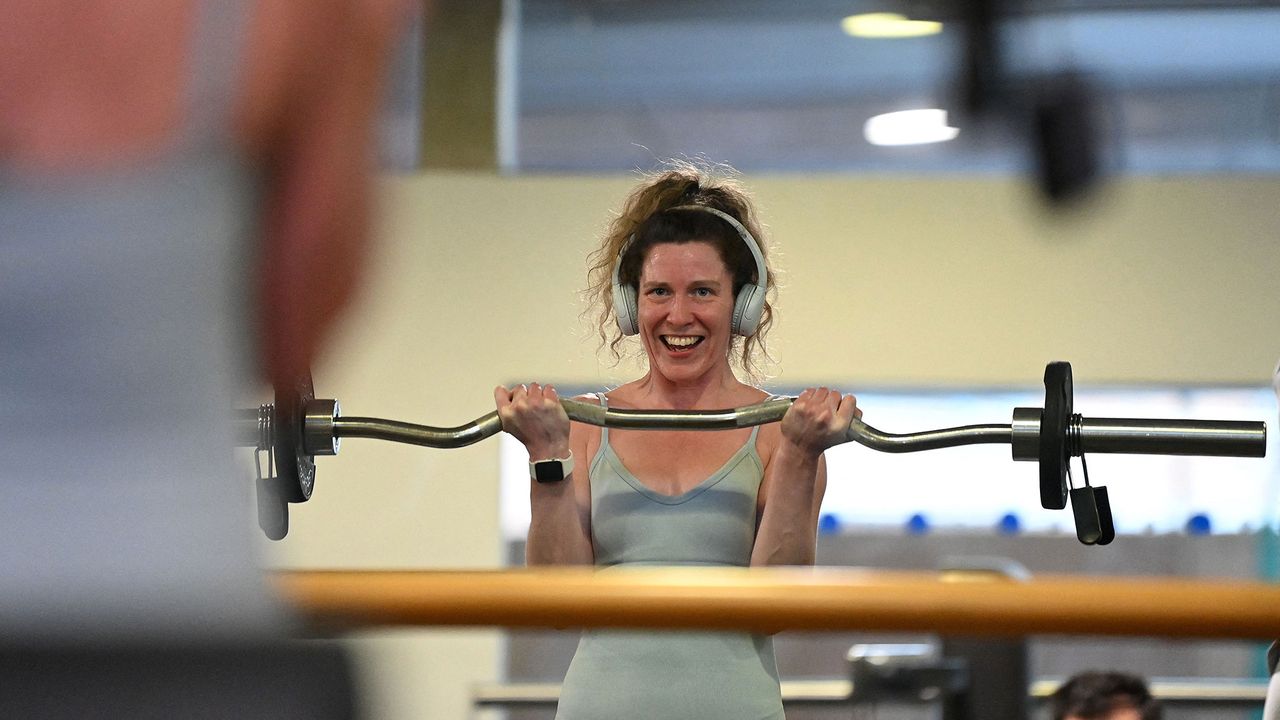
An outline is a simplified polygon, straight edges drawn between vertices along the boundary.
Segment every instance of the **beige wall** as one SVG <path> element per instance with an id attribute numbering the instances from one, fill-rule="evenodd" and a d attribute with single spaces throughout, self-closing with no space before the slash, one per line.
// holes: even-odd
<path id="1" fill-rule="evenodd" d="M 1083 211 L 1055 219 L 1043 215 L 1028 188 L 1012 180 L 942 180 L 749 177 L 786 274 L 771 346 L 779 362 L 776 382 L 794 385 L 823 382 L 846 388 L 913 384 L 1037 384 L 1048 360 L 1071 360 L 1078 387 L 1114 382 L 1267 383 L 1280 351 L 1277 179 L 1129 180 Z M 634 178 L 517 178 L 440 174 L 387 180 L 382 187 L 384 228 L 365 294 L 347 319 L 333 348 L 315 370 L 316 394 L 341 400 L 343 412 L 449 426 L 491 410 L 493 385 L 526 379 L 598 386 L 630 371 L 602 367 L 576 318 L 586 252 Z M 336 458 L 321 458 L 314 500 L 294 508 L 290 538 L 265 549 L 280 567 L 335 568 L 493 567 L 501 564 L 496 441 L 450 452 L 351 439 Z M 497 678 L 501 651 L 497 631 L 378 632 L 358 642 L 374 710 L 386 718 L 468 717 L 468 684 Z"/>

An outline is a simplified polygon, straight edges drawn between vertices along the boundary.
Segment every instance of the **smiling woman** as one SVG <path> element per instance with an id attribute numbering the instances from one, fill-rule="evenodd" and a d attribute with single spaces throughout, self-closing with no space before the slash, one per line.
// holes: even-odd
<path id="1" fill-rule="evenodd" d="M 711 432 L 671 430 L 633 431 L 570 423 L 553 388 L 535 384 L 494 390 L 503 428 L 523 443 L 532 462 L 527 560 L 530 565 L 588 564 L 615 569 L 657 565 L 712 566 L 811 565 L 814 559 L 818 513 L 826 485 L 824 450 L 839 442 L 859 410 L 853 397 L 819 387 L 802 392 L 780 424 Z M 734 363 L 752 380 L 773 312 L 768 298 L 772 277 L 750 201 L 740 187 L 689 165 L 676 165 L 636 187 L 590 259 L 588 296 L 595 304 L 601 341 L 618 359 L 624 337 L 637 335 L 649 369 L 640 379 L 583 399 L 613 408 L 703 410 L 752 405 L 770 395 L 736 376 Z M 741 632 L 688 632 L 641 633 L 606 630 L 585 633 L 565 678 L 557 718 L 781 718 L 781 695 L 771 636 Z"/>

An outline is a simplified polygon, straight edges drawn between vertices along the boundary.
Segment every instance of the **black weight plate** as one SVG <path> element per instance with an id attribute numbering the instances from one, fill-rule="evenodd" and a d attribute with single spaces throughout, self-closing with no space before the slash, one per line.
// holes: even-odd
<path id="1" fill-rule="evenodd" d="M 315 398 L 311 375 L 307 373 L 290 385 L 279 385 L 275 386 L 274 423 L 276 470 L 278 479 L 276 485 L 282 498 L 288 502 L 297 503 L 304 502 L 310 498 L 314 486 L 315 474 L 314 458 L 306 454 L 303 442 L 304 414 L 306 404 Z"/>
<path id="2" fill-rule="evenodd" d="M 1069 419 L 1073 412 L 1072 401 L 1073 394 L 1071 368 L 1068 362 L 1052 362 L 1047 365 L 1044 378 L 1046 393 L 1040 428 L 1039 451 L 1040 485 L 1041 503 L 1044 508 L 1058 510 L 1065 508 L 1068 494 L 1066 432 Z"/>

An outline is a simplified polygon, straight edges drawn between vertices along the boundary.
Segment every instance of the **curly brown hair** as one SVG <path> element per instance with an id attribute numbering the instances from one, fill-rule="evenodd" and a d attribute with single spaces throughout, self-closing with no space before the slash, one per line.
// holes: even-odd
<path id="1" fill-rule="evenodd" d="M 770 360 L 765 341 L 773 321 L 773 300 L 776 293 L 776 273 L 769 261 L 769 251 L 751 200 L 731 169 L 707 166 L 687 161 L 668 161 L 662 170 L 650 174 L 628 195 L 619 214 L 609 223 L 598 248 L 588 256 L 588 285 L 584 293 L 589 305 L 582 315 L 591 319 L 603 350 L 607 346 L 616 363 L 625 355 L 619 348 L 624 338 L 613 317 L 612 274 L 620 253 L 624 253 L 619 274 L 619 283 L 636 285 L 649 249 L 656 244 L 711 241 L 734 278 L 734 296 L 747 283 L 757 282 L 755 260 L 737 232 L 729 224 L 710 213 L 694 211 L 670 211 L 678 206 L 700 205 L 723 211 L 740 222 L 756 240 L 766 265 L 766 303 L 757 331 L 749 337 L 733 336 L 729 358 L 754 383 L 762 380 L 761 360 Z"/>

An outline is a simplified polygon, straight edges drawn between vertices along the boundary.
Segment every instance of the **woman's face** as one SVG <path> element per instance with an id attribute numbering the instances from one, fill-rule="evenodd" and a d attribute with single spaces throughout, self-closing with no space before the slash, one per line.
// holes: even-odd
<path id="1" fill-rule="evenodd" d="M 638 291 L 638 313 L 641 338 L 649 357 L 651 369 L 674 382 L 695 380 L 721 365 L 726 365 L 731 338 L 730 324 L 734 301 L 732 276 L 711 243 L 694 241 L 680 244 L 664 243 L 651 247 L 641 269 Z"/>

